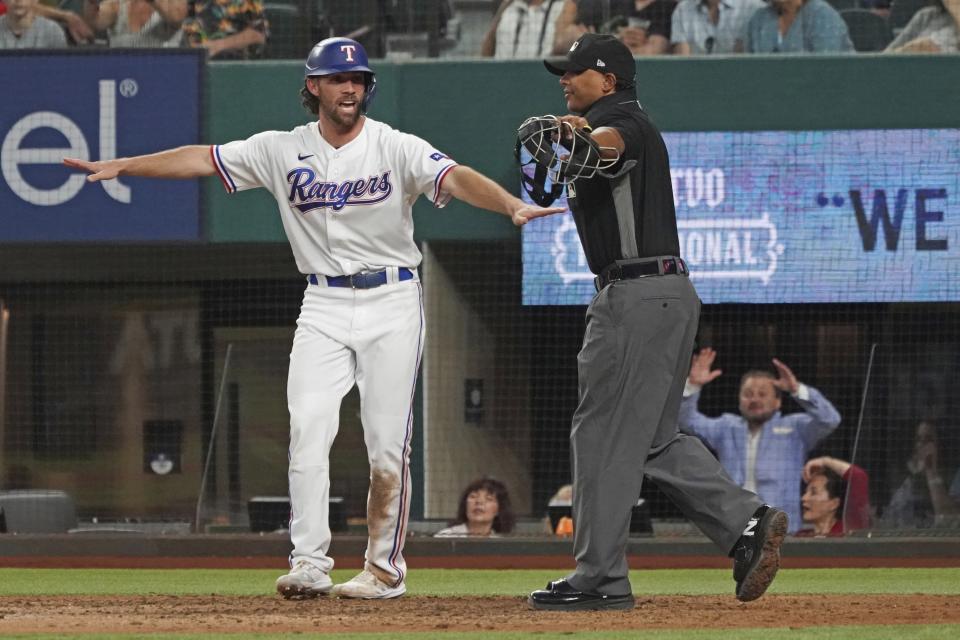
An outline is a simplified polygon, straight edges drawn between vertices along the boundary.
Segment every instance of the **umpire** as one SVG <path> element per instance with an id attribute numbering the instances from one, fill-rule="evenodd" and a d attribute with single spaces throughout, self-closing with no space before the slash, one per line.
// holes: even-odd
<path id="1" fill-rule="evenodd" d="M 763 504 L 755 494 L 736 486 L 699 439 L 678 433 L 678 412 L 698 324 L 700 303 L 680 254 L 667 150 L 662 137 L 637 100 L 634 84 L 635 62 L 628 48 L 612 36 L 586 33 L 572 45 L 565 59 L 543 61 L 550 72 L 559 76 L 570 115 L 559 119 L 586 134 L 601 158 L 617 160 L 610 167 L 567 184 L 567 196 L 589 266 L 596 275 L 597 292 L 587 310 L 587 326 L 578 359 L 579 403 L 571 423 L 575 572 L 529 595 L 531 607 L 552 610 L 627 609 L 634 607 L 626 554 L 631 507 L 637 502 L 645 473 L 708 537 L 733 558 L 737 598 L 746 601 L 761 597 L 779 569 L 781 544 L 788 526 L 785 512 Z"/>

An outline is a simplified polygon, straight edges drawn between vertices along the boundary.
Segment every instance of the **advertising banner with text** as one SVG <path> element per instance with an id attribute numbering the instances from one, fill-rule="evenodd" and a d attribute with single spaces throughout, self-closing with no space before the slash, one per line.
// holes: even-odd
<path id="1" fill-rule="evenodd" d="M 199 181 L 195 180 L 155 180 L 125 176 L 97 183 L 88 183 L 84 174 L 62 166 L 63 157 L 102 160 L 154 152 L 200 141 L 203 57 L 196 51 L 148 51 L 134 53 L 101 51 L 89 54 L 11 51 L 0 53 L 0 83 L 5 97 L 0 102 L 0 242 L 53 242 L 198 240 L 201 234 Z"/>
<path id="2" fill-rule="evenodd" d="M 697 290 L 705 303 L 960 301 L 960 129 L 883 130 L 668 133 L 664 137 L 670 152 L 672 185 L 677 214 L 681 256 L 688 264 Z M 570 213 L 538 220 L 523 227 L 523 303 L 532 305 L 587 304 L 596 291 Z"/>

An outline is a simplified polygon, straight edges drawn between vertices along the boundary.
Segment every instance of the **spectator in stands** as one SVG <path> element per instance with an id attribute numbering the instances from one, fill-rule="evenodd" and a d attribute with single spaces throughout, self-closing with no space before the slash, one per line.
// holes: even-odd
<path id="1" fill-rule="evenodd" d="M 817 443 L 836 429 L 842 419 L 834 407 L 816 388 L 800 383 L 789 367 L 776 359 L 772 361 L 777 370 L 777 377 L 764 370 L 749 370 L 741 379 L 739 395 L 740 416 L 728 413 L 716 418 L 708 418 L 697 409 L 701 387 L 721 376 L 722 370 L 710 370 L 717 355 L 712 348 L 704 348 L 694 356 L 680 409 L 679 424 L 681 430 L 701 438 L 717 455 L 723 467 L 735 482 L 758 495 L 763 501 L 787 511 L 790 521 L 790 531 L 795 532 L 800 526 L 800 493 L 803 465 L 809 453 Z M 786 415 L 780 413 L 782 392 L 788 392 L 805 412 Z"/>
<path id="2" fill-rule="evenodd" d="M 551 498 L 548 503 L 548 506 L 572 506 L 573 484 L 566 484 L 561 486 Z"/>
<path id="3" fill-rule="evenodd" d="M 676 0 L 576 0 L 565 0 L 564 7 L 558 19 L 554 53 L 559 54 L 566 53 L 574 41 L 586 32 L 611 33 L 627 45 L 635 56 L 663 54 L 669 52 L 671 35 L 671 17 L 676 6 Z"/>
<path id="4" fill-rule="evenodd" d="M 42 4 L 38 4 L 36 10 L 38 15 L 59 23 L 69 36 L 70 41 L 74 44 L 79 45 L 88 44 L 94 42 L 94 32 L 79 14 L 71 10 Z M 80 0 L 81 7 L 83 0 Z"/>
<path id="5" fill-rule="evenodd" d="M 759 9 L 765 6 L 764 0 L 680 0 L 672 17 L 672 35 L 673 53 L 680 55 L 729 54 L 743 52 L 746 27 L 753 14 Z"/>
<path id="6" fill-rule="evenodd" d="M 565 512 L 572 512 L 572 484 L 565 484 L 560 487 L 548 502 L 548 513 L 544 520 L 545 531 L 549 533 L 566 537 L 572 535 L 573 529 L 571 516 L 565 514 L 556 519 L 556 525 L 551 514 L 551 508 L 563 508 Z"/>
<path id="7" fill-rule="evenodd" d="M 4 0 L 0 0 L 0 16 L 4 15 L 7 11 L 7 8 L 5 3 Z"/>
<path id="8" fill-rule="evenodd" d="M 820 537 L 841 535 L 857 530 L 867 529 L 870 525 L 870 511 L 867 473 L 860 467 L 849 462 L 826 456 L 808 460 L 803 469 L 803 478 L 807 485 L 801 501 L 803 523 L 810 525 L 795 535 Z"/>
<path id="9" fill-rule="evenodd" d="M 554 43 L 556 23 L 563 5 L 562 0 L 503 0 L 482 43 L 481 50 L 482 56 L 500 59 L 523 58 L 540 58 L 550 55 Z"/>
<path id="10" fill-rule="evenodd" d="M 267 37 L 267 26 L 261 0 L 193 0 L 188 16 L 183 23 L 185 38 L 189 46 L 206 48 L 211 59 L 244 59 L 261 57 Z"/>
<path id="11" fill-rule="evenodd" d="M 920 421 L 916 428 L 912 453 L 906 464 L 908 474 L 899 487 L 895 490 L 887 507 L 882 514 L 882 526 L 893 528 L 924 528 L 939 524 L 948 518 L 960 514 L 960 469 L 955 475 L 948 491 L 941 470 L 941 449 L 937 428 L 931 421 Z"/>
<path id="12" fill-rule="evenodd" d="M 955 53 L 960 51 L 960 0 L 938 0 L 936 5 L 922 8 L 913 17 L 900 33 L 888 46 L 885 51 L 895 53 Z"/>
<path id="13" fill-rule="evenodd" d="M 823 53 L 852 52 L 854 48 L 845 22 L 836 9 L 824 0 L 769 0 L 769 6 L 759 9 L 748 22 L 745 43 L 747 53 Z"/>
<path id="14" fill-rule="evenodd" d="M 390 6 L 383 2 L 376 2 L 376 11 L 366 11 L 346 2 L 319 2 L 315 5 L 318 13 L 316 24 L 311 30 L 314 40 L 347 35 L 361 43 L 370 58 L 385 58 L 385 38 L 390 18 Z M 273 23 L 269 24 L 271 41 L 279 36 Z M 271 49 L 276 46 L 271 42 Z M 397 6 L 398 11 L 403 8 Z"/>
<path id="15" fill-rule="evenodd" d="M 496 537 L 500 534 L 512 532 L 515 522 L 507 487 L 500 481 L 485 477 L 473 481 L 464 489 L 459 502 L 457 517 L 453 525 L 436 533 L 435 537 Z"/>
<path id="16" fill-rule="evenodd" d="M 181 25 L 187 15 L 187 0 L 85 0 L 84 19 L 95 31 L 103 31 L 107 32 L 109 47 L 181 47 L 183 36 Z"/>
<path id="17" fill-rule="evenodd" d="M 8 13 L 0 17 L 0 49 L 62 48 L 68 45 L 63 31 L 58 24 L 37 14 L 36 8 L 40 0 L 9 0 Z"/>
<path id="18" fill-rule="evenodd" d="M 576 40 L 584 33 L 591 31 L 586 25 L 578 21 L 578 9 L 576 0 L 564 0 L 561 12 L 555 27 L 555 36 L 553 54 L 558 55 L 565 54 Z"/>

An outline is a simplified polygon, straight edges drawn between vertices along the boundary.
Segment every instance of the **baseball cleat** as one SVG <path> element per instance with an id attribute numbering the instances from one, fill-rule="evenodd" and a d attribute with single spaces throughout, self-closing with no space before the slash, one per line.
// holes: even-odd
<path id="1" fill-rule="evenodd" d="M 633 595 L 629 593 L 621 595 L 612 595 L 595 592 L 585 592 L 577 590 L 564 579 L 548 583 L 545 589 L 532 592 L 528 598 L 528 603 L 533 609 L 562 611 L 611 610 L 628 610 L 634 608 L 635 602 Z"/>
<path id="2" fill-rule="evenodd" d="M 333 586 L 332 595 L 343 598 L 368 599 L 388 599 L 402 596 L 406 591 L 405 582 L 400 582 L 397 586 L 392 586 L 379 580 L 373 573 L 366 569 L 347 582 Z"/>
<path id="3" fill-rule="evenodd" d="M 277 579 L 276 584 L 277 591 L 286 599 L 305 599 L 327 594 L 334 585 L 328 574 L 309 562 L 300 560 L 289 573 Z"/>
<path id="4" fill-rule="evenodd" d="M 755 600 L 764 594 L 776 575 L 780 565 L 780 549 L 788 528 L 788 518 L 785 512 L 768 505 L 763 505 L 754 514 L 749 521 L 734 550 L 734 578 L 736 582 L 736 598 L 744 602 Z"/>

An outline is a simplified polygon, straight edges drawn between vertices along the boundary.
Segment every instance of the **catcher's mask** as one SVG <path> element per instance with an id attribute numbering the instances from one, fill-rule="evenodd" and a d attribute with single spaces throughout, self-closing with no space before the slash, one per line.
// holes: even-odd
<path id="1" fill-rule="evenodd" d="M 525 149 L 518 139 L 515 149 L 515 156 L 520 165 L 521 184 L 533 202 L 542 207 L 548 207 L 561 196 L 565 185 L 561 183 L 550 181 L 548 185 L 548 167 L 539 163 L 528 153 L 529 159 L 524 159 Z M 533 165 L 532 174 L 526 169 L 527 165 Z"/>
<path id="2" fill-rule="evenodd" d="M 559 196 L 564 186 L 580 178 L 590 179 L 598 173 L 614 166 L 619 160 L 619 152 L 612 158 L 602 158 L 602 152 L 606 150 L 616 150 L 611 147 L 600 147 L 586 130 L 576 128 L 552 115 L 528 117 L 518 128 L 515 155 L 522 166 L 531 162 L 536 165 L 533 178 L 522 171 L 522 183 L 532 198 L 541 206 L 547 206 Z M 521 150 L 526 150 L 532 159 L 526 164 L 521 158 Z M 547 178 L 553 186 L 547 188 Z"/>
<path id="3" fill-rule="evenodd" d="M 361 103 L 361 112 L 367 112 L 376 93 L 376 79 L 375 74 L 369 65 L 368 58 L 364 48 L 359 42 L 345 37 L 326 38 L 319 42 L 313 47 L 306 60 L 304 77 L 324 76 L 348 72 L 363 72 L 366 79 L 364 96 Z"/>

